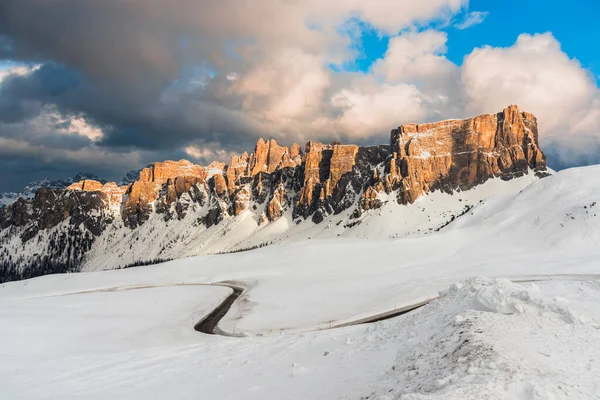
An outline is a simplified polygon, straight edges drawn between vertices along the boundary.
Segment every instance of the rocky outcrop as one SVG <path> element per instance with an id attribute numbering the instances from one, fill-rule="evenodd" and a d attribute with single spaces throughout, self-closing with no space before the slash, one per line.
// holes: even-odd
<path id="1" fill-rule="evenodd" d="M 70 190 L 75 190 L 94 191 L 99 190 L 101 189 L 103 185 L 101 182 L 93 180 L 83 180 L 72 184 L 65 189 Z"/>
<path id="2" fill-rule="evenodd" d="M 280 145 L 274 140 L 258 140 L 253 153 L 234 156 L 228 164 L 215 162 L 207 166 L 200 166 L 185 160 L 157 162 L 141 170 L 138 181 L 123 186 L 86 179 L 71 185 L 64 191 L 40 190 L 33 200 L 20 200 L 8 207 L 0 209 L 0 233 L 8 237 L 17 233 L 24 243 L 36 237 L 40 231 L 66 224 L 71 227 L 82 227 L 93 236 L 86 241 L 93 241 L 113 220 L 134 231 L 152 219 L 166 227 L 169 220 L 191 218 L 198 227 L 210 228 L 245 212 L 260 225 L 287 216 L 297 224 L 307 218 L 318 224 L 330 216 L 344 212 L 356 218 L 392 199 L 401 204 L 408 204 L 430 192 L 440 190 L 448 193 L 469 189 L 491 178 L 511 179 L 533 171 L 545 171 L 545 158 L 538 146 L 538 131 L 536 118 L 512 105 L 497 114 L 488 114 L 465 120 L 452 120 L 433 123 L 403 125 L 391 132 L 390 143 L 378 146 L 362 146 L 310 141 L 302 149 L 297 143 L 289 147 Z"/>
<path id="3" fill-rule="evenodd" d="M 140 173 L 140 177 L 139 182 L 146 182 L 161 185 L 166 182 L 170 178 L 174 178 L 180 176 L 191 176 L 205 179 L 208 175 L 206 168 L 192 163 L 186 160 L 182 160 L 178 161 L 172 161 L 156 162 L 149 167 L 143 169 Z"/>
<path id="4" fill-rule="evenodd" d="M 127 191 L 128 186 L 119 186 L 113 182 L 102 183 L 94 180 L 82 180 L 82 181 L 74 183 L 67 187 L 66 190 L 71 191 L 83 191 L 92 192 L 96 191 L 106 195 L 106 199 L 109 207 L 119 207 L 123 201 L 123 197 Z"/>
<path id="5" fill-rule="evenodd" d="M 300 162 L 299 146 L 295 143 L 292 147 L 294 151 L 293 152 L 287 147 L 278 145 L 274 139 L 266 142 L 262 139 L 259 139 L 255 148 L 255 152 L 250 157 L 246 176 L 254 176 L 261 172 L 272 173 L 279 169 L 297 166 Z"/>
<path id="6" fill-rule="evenodd" d="M 387 165 L 388 174 L 385 178 L 388 190 L 399 190 L 398 199 L 401 204 L 412 203 L 420 196 L 434 190 L 442 190 L 448 192 L 455 190 L 466 190 L 484 182 L 493 177 L 508 179 L 525 174 L 531 169 L 538 170 L 546 168 L 545 158 L 538 146 L 538 133 L 537 122 L 534 116 L 520 111 L 517 106 L 508 106 L 502 113 L 483 115 L 465 120 L 453 120 L 420 125 L 412 124 L 402 126 L 392 132 L 390 141 L 392 156 Z"/>

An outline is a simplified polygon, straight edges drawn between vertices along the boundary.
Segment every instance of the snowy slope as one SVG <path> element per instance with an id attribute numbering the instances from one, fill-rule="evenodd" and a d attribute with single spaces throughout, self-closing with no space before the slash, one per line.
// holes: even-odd
<path id="1" fill-rule="evenodd" d="M 600 313 L 595 305 L 600 299 L 600 281 L 584 282 L 547 282 L 519 285 L 503 280 L 494 281 L 479 278 L 456 284 L 442 294 L 442 298 L 399 322 L 389 333 L 398 346 L 395 363 L 376 384 L 369 398 L 386 399 L 567 399 L 597 399 L 600 392 L 600 345 Z"/>
<path id="2" fill-rule="evenodd" d="M 391 204 L 397 210 L 414 210 L 417 214 L 407 226 L 414 226 L 436 206 L 440 216 L 434 223 L 439 227 L 450 218 L 449 212 L 443 212 L 446 203 L 464 207 L 465 203 L 477 206 L 441 230 L 395 239 L 370 239 L 338 237 L 333 228 L 322 228 L 321 237 L 314 233 L 320 225 L 294 226 L 298 233 L 294 243 L 270 246 L 255 251 L 217 256 L 190 257 L 160 265 L 104 273 L 114 284 L 165 283 L 193 282 L 206 283 L 232 280 L 245 283 L 248 289 L 242 298 L 248 301 L 236 303 L 221 324 L 222 329 L 243 331 L 251 334 L 312 329 L 348 321 L 378 312 L 383 312 L 435 296 L 441 290 L 457 280 L 477 275 L 494 276 L 513 276 L 550 273 L 573 274 L 600 273 L 595 260 L 599 251 L 593 238 L 600 229 L 600 219 L 593 213 L 584 213 L 596 199 L 600 198 L 599 166 L 559 172 L 553 177 L 535 181 L 521 192 L 517 185 L 511 193 L 493 196 L 480 203 L 469 197 L 497 182 L 491 181 L 476 190 L 456 195 L 435 194 L 437 203 L 425 198 L 406 208 Z M 382 213 L 349 230 L 366 236 L 370 233 L 381 236 L 376 227 L 392 230 L 404 229 L 401 218 L 395 220 Z M 29 281 L 28 288 L 51 284 L 57 279 L 64 284 L 72 282 L 78 286 L 89 281 L 93 288 L 98 278 L 96 274 L 50 276 Z M 98 266 L 110 269 L 118 256 L 129 247 L 124 245 L 123 250 L 105 251 Z M 562 228 L 564 215 L 573 225 L 562 242 L 554 240 Z M 22 292 L 22 284 L 5 285 L 5 290 Z M 547 224 L 538 227 L 536 223 L 541 214 L 547 215 Z M 575 220 L 565 216 L 575 209 L 581 209 Z M 180 231 L 180 241 L 189 247 L 184 230 Z M 584 180 L 589 182 L 589 190 L 577 190 Z M 552 198 L 554 192 L 566 197 L 561 202 Z M 497 185 L 513 185 L 518 181 L 502 182 Z M 302 239 L 304 235 L 312 235 L 313 239 Z M 303 309 L 312 309 L 312 313 L 304 313 Z M 232 232 L 241 232 L 239 225 Z M 573 173 L 579 174 L 578 179 L 573 179 Z M 309 234 L 301 229 L 313 229 Z M 543 208 L 537 206 L 547 200 Z"/>
<path id="3" fill-rule="evenodd" d="M 40 298 L 4 299 L 0 301 L 0 323 L 3 328 L 0 343 L 0 394 L 7 399 L 69 398 L 80 397 L 88 399 L 120 398 L 319 399 L 481 399 L 594 399 L 600 387 L 600 350 L 597 345 L 600 338 L 600 284 L 596 281 L 560 281 L 518 285 L 502 280 L 473 279 L 451 287 L 440 299 L 411 314 L 374 324 L 299 334 L 286 334 L 268 337 L 230 338 L 197 334 L 191 327 L 194 311 L 199 316 L 221 294 L 213 288 L 191 287 L 146 289 Z"/>
<path id="4" fill-rule="evenodd" d="M 279 219 L 268 224 L 259 224 L 260 212 L 254 210 L 254 203 L 240 215 L 226 218 L 218 224 L 207 228 L 197 220 L 206 214 L 209 204 L 202 207 L 192 203 L 185 218 L 165 222 L 161 215 L 152 214 L 146 223 L 134 230 L 127 228 L 118 220 L 106 229 L 94 243 L 84 262 L 83 270 L 99 270 L 129 265 L 141 259 L 172 259 L 207 254 L 213 254 L 253 248 L 266 244 L 283 244 L 315 239 L 330 239 L 339 237 L 384 240 L 412 235 L 431 234 L 486 198 L 512 196 L 531 183 L 540 180 L 532 173 L 509 181 L 494 178 L 471 190 L 452 194 L 435 192 L 421 198 L 411 205 L 398 205 L 394 194 L 381 198 L 384 203 L 382 208 L 365 212 L 359 219 L 351 218 L 353 207 L 318 224 L 306 219 L 299 223 L 294 222 L 290 210 Z M 25 243 L 25 252 L 35 252 L 36 243 Z M 21 246 L 20 239 L 17 244 Z"/>
<path id="5" fill-rule="evenodd" d="M 562 171 L 543 180 L 500 182 L 491 181 L 473 191 L 421 199 L 400 216 L 384 213 L 394 203 L 363 217 L 363 223 L 340 233 L 335 222 L 317 230 L 314 225 L 279 226 L 290 242 L 235 254 L 191 257 L 158 265 L 121 270 L 50 276 L 0 285 L 0 355 L 9 362 L 0 364 L 0 394 L 7 398 L 69 398 L 76 395 L 88 398 L 152 398 L 337 399 L 505 398 L 509 399 L 596 398 L 600 388 L 600 322 L 598 273 L 600 221 L 595 202 L 600 200 L 600 166 Z M 225 331 L 247 334 L 241 338 L 206 336 L 193 331 L 193 324 L 227 293 L 220 288 L 187 285 L 232 281 L 247 288 L 218 326 Z M 442 291 L 443 297 L 412 313 L 377 324 L 327 330 L 331 326 L 435 297 Z M 475 276 L 514 277 L 565 273 L 557 282 L 513 284 L 505 280 L 471 279 Z M 129 287 L 135 285 L 163 287 L 64 295 L 85 291 Z M 474 207 L 436 232 L 468 204 Z M 245 235 L 242 224 L 230 226 L 233 234 Z M 116 255 L 106 254 L 103 265 L 109 269 Z"/>

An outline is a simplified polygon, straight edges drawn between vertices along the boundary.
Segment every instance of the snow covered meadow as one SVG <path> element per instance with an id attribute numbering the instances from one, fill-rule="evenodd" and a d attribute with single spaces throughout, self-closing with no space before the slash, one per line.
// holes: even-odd
<path id="1" fill-rule="evenodd" d="M 435 193 L 406 208 L 390 202 L 368 216 L 348 234 L 338 235 L 335 226 L 270 227 L 290 237 L 281 244 L 243 253 L 190 257 L 158 265 L 121 270 L 50 276 L 0 285 L 0 397 L 5 398 L 192 398 L 221 399 L 517 399 L 600 398 L 600 268 L 600 166 L 566 170 L 538 181 L 527 177 L 508 182 L 492 181 L 470 191 L 452 195 Z M 246 289 L 218 325 L 223 332 L 242 337 L 201 334 L 193 326 L 231 294 L 229 289 L 209 284 L 229 281 Z M 328 329 L 341 324 L 435 298 L 430 304 L 404 315 L 376 323 Z M 444 210 L 461 210 L 466 203 L 473 207 L 439 231 L 425 227 L 439 227 L 447 218 Z"/>

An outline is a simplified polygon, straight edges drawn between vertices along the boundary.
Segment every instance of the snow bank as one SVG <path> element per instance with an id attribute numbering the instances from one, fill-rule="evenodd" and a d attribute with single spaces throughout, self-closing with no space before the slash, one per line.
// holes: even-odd
<path id="1" fill-rule="evenodd" d="M 505 399 L 555 399 L 562 398 L 597 399 L 600 388 L 600 348 L 596 345 L 600 339 L 599 312 L 591 317 L 571 308 L 568 298 L 547 296 L 540 288 L 540 284 L 519 285 L 503 279 L 473 278 L 452 286 L 436 301 L 409 316 L 395 326 L 397 333 L 395 339 L 401 343 L 395 364 L 384 377 L 381 386 L 370 394 L 369 398 L 386 399 L 475 399 L 482 398 Z M 596 282 L 572 282 L 567 296 L 573 298 L 586 291 L 596 301 L 600 300 L 600 285 Z"/>

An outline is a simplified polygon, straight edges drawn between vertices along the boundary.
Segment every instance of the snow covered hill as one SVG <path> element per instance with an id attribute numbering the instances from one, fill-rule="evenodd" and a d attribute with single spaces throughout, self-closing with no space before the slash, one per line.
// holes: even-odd
<path id="1" fill-rule="evenodd" d="M 480 399 L 597 399 L 600 391 L 600 335 L 599 232 L 600 166 L 564 170 L 541 180 L 530 175 L 507 182 L 493 179 L 472 190 L 451 194 L 434 193 L 398 210 L 391 202 L 362 215 L 360 224 L 344 229 L 333 220 L 324 224 L 283 222 L 252 231 L 257 243 L 276 233 L 281 242 L 249 252 L 189 257 L 153 266 L 42 277 L 0 285 L 0 359 L 0 395 L 4 398 L 141 398 L 154 397 L 243 399 Z M 194 331 L 194 325 L 228 294 L 225 288 L 205 285 L 230 281 L 246 289 L 219 323 L 220 331 L 243 337 L 210 336 Z M 344 323 L 438 297 L 429 304 L 403 316 L 372 324 L 329 329 Z M 110 269 L 119 251 L 99 257 L 94 269 Z M 234 235 L 245 228 L 242 224 L 229 227 Z"/>
<path id="2" fill-rule="evenodd" d="M 454 284 L 435 301 L 411 314 L 374 324 L 296 334 L 282 333 L 273 336 L 233 338 L 204 335 L 192 330 L 193 323 L 225 294 L 217 287 L 188 286 L 129 289 L 49 296 L 43 285 L 25 295 L 0 298 L 0 357 L 6 362 L 0 363 L 0 395 L 6 399 L 124 398 L 187 398 L 252 399 L 461 399 L 596 399 L 600 383 L 600 316 L 597 305 L 600 298 L 600 282 L 570 280 L 517 284 L 508 281 L 477 278 Z M 96 276 L 99 285 L 107 283 L 106 276 Z M 77 289 L 78 284 L 72 281 L 69 289 Z M 61 283 L 52 290 L 68 288 Z M 313 309 L 306 307 L 301 312 L 310 313 Z"/>

